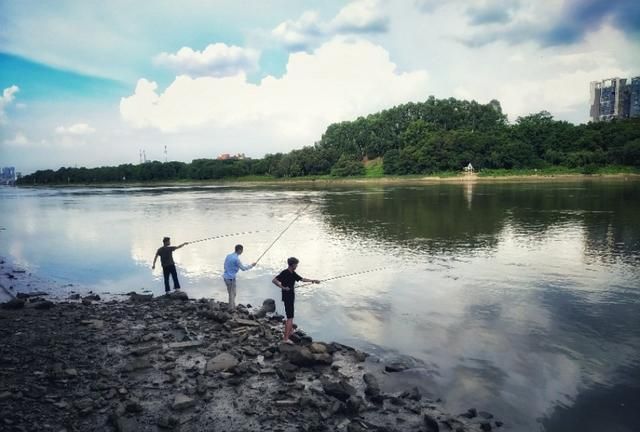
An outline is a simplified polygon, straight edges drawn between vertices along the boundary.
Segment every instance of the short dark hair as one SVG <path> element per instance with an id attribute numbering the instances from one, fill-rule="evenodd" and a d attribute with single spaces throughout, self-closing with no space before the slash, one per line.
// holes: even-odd
<path id="1" fill-rule="evenodd" d="M 164 237 L 162 241 L 164 242 L 162 243 L 166 243 L 170 241 L 170 237 Z"/>
<path id="2" fill-rule="evenodd" d="M 238 243 L 235 247 L 235 252 L 239 252 L 239 251 L 243 250 L 243 245 L 239 244 Z"/>
<path id="3" fill-rule="evenodd" d="M 299 261 L 298 259 L 294 257 L 291 257 L 287 259 L 287 262 L 290 267 L 291 266 L 299 263 Z"/>

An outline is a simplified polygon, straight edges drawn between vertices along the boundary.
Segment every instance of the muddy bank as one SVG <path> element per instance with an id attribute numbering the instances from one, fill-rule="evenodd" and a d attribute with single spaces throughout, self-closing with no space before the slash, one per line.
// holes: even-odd
<path id="1" fill-rule="evenodd" d="M 22 297 L 3 304 L 0 310 L 1 353 L 0 364 L 0 429 L 11 431 L 78 431 L 101 430 L 128 431 L 190 431 L 213 430 L 238 431 L 433 431 L 444 430 L 467 431 L 494 430 L 503 424 L 487 413 L 472 409 L 456 416 L 442 412 L 439 403 L 412 386 L 391 392 L 383 386 L 385 376 L 403 373 L 410 366 L 402 364 L 384 365 L 368 359 L 366 354 L 341 344 L 316 342 L 302 331 L 297 331 L 293 345 L 281 343 L 282 316 L 273 315 L 274 303 L 266 299 L 263 308 L 240 307 L 234 314 L 229 313 L 225 303 L 206 300 L 189 300 L 184 292 L 157 298 L 133 294 L 128 300 L 104 302 L 96 296 L 51 303 L 43 297 Z"/>

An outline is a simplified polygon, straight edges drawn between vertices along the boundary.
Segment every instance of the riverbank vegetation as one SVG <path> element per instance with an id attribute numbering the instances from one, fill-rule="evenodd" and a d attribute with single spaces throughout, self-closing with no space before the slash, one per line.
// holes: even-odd
<path id="1" fill-rule="evenodd" d="M 351 121 L 331 124 L 316 144 L 286 153 L 268 154 L 259 159 L 195 159 L 191 163 L 154 161 L 136 165 L 126 164 L 110 167 L 86 168 L 65 168 L 38 171 L 20 179 L 18 184 L 47 184 L 205 180 L 249 178 L 351 177 L 377 178 L 387 176 L 457 174 L 470 163 L 483 176 L 558 174 L 637 173 L 640 168 L 640 119 L 582 124 L 578 125 L 556 120 L 546 111 L 518 118 L 514 123 L 509 123 L 498 101 L 482 104 L 450 98 L 440 100 L 430 97 L 426 102 L 409 103 Z"/>

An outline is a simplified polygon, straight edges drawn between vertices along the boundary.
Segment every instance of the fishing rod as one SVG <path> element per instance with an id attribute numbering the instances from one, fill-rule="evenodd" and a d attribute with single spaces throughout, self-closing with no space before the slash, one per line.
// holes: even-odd
<path id="1" fill-rule="evenodd" d="M 357 272 L 331 277 L 325 279 L 321 279 L 320 282 L 325 282 L 344 278 L 356 276 L 369 273 L 381 271 L 391 267 L 383 267 L 372 269 L 365 270 Z M 296 289 L 311 285 L 314 283 L 310 282 L 309 283 L 305 283 L 297 286 Z"/>
<path id="2" fill-rule="evenodd" d="M 267 230 L 259 230 L 255 231 L 246 231 L 227 234 L 223 234 L 215 236 L 205 238 L 193 241 L 187 242 L 190 244 L 202 242 L 217 239 L 229 237 L 233 237 L 242 235 L 253 234 L 257 233 L 270 232 Z"/>
<path id="3" fill-rule="evenodd" d="M 312 203 L 310 203 L 301 210 L 300 210 L 296 216 L 275 239 L 267 248 L 258 258 L 254 263 L 258 263 L 264 256 L 274 245 L 282 236 L 293 224 L 303 213 L 311 204 Z"/>

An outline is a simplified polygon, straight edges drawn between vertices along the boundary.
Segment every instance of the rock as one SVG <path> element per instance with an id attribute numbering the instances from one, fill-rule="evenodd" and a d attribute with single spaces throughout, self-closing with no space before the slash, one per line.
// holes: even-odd
<path id="1" fill-rule="evenodd" d="M 65 375 L 69 377 L 77 377 L 78 375 L 78 373 L 76 369 L 72 368 L 67 368 L 69 369 L 64 370 Z"/>
<path id="2" fill-rule="evenodd" d="M 424 414 L 424 420 L 426 428 L 426 432 L 439 432 L 439 427 L 438 423 L 433 417 L 428 414 Z"/>
<path id="3" fill-rule="evenodd" d="M 33 307 L 38 310 L 46 310 L 51 309 L 54 305 L 55 304 L 51 301 L 47 300 L 43 300 L 35 303 Z"/>
<path id="4" fill-rule="evenodd" d="M 131 355 L 139 357 L 151 352 L 157 350 L 161 348 L 159 345 L 144 345 L 146 346 L 142 346 L 134 348 L 129 351 L 129 355 Z"/>
<path id="5" fill-rule="evenodd" d="M 92 304 L 92 301 L 90 300 L 91 299 L 83 298 L 81 302 L 83 305 L 88 306 Z"/>
<path id="6" fill-rule="evenodd" d="M 179 394 L 175 396 L 175 398 L 171 408 L 174 410 L 181 411 L 195 406 L 196 402 L 195 400 L 183 394 Z"/>
<path id="7" fill-rule="evenodd" d="M 327 353 L 327 348 L 326 344 L 314 342 L 316 343 L 312 343 L 309 347 L 312 353 L 317 354 L 322 354 Z"/>
<path id="8" fill-rule="evenodd" d="M 381 395 L 379 384 L 376 377 L 370 373 L 366 373 L 362 376 L 365 383 L 365 394 L 372 402 L 377 403 L 382 403 L 383 399 Z"/>
<path id="9" fill-rule="evenodd" d="M 0 393 L 0 401 L 3 401 L 11 398 L 12 397 L 12 393 L 8 391 L 3 391 L 5 392 Z"/>
<path id="10" fill-rule="evenodd" d="M 358 415 L 364 407 L 364 403 L 361 397 L 355 395 L 351 395 L 345 402 L 345 409 L 347 414 L 352 415 Z"/>
<path id="11" fill-rule="evenodd" d="M 485 411 L 480 411 L 479 410 L 478 415 L 484 419 L 492 419 L 493 417 L 494 416 L 490 413 Z"/>
<path id="12" fill-rule="evenodd" d="M 70 300 L 79 300 L 81 298 L 80 294 L 76 293 L 75 294 L 71 294 L 68 298 Z"/>
<path id="13" fill-rule="evenodd" d="M 314 356 L 308 348 L 284 343 L 282 343 L 279 348 L 286 358 L 290 362 L 295 365 L 300 366 L 313 366 L 316 362 Z"/>
<path id="14" fill-rule="evenodd" d="M 174 350 L 182 350 L 186 349 L 200 347 L 204 343 L 200 340 L 196 340 L 194 341 L 189 341 L 170 343 L 168 344 L 168 348 Z"/>
<path id="15" fill-rule="evenodd" d="M 143 408 L 139 401 L 133 399 L 128 401 L 127 402 L 125 406 L 125 411 L 129 413 L 141 413 L 143 410 Z"/>
<path id="16" fill-rule="evenodd" d="M 152 366 L 148 358 L 139 357 L 141 358 L 135 358 L 128 363 L 124 368 L 124 371 L 129 372 L 131 372 L 144 369 L 151 368 Z"/>
<path id="17" fill-rule="evenodd" d="M 16 297 L 20 299 L 25 299 L 29 298 L 34 297 L 48 296 L 48 293 L 40 291 L 35 292 L 23 293 L 20 292 L 16 294 Z"/>
<path id="18" fill-rule="evenodd" d="M 409 369 L 410 368 L 406 365 L 401 363 L 393 363 L 385 366 L 385 371 L 390 373 L 399 372 Z"/>
<path id="19" fill-rule="evenodd" d="M 239 319 L 235 319 L 234 322 L 242 326 L 260 326 L 260 325 L 257 321 L 244 319 L 237 318 Z"/>
<path id="20" fill-rule="evenodd" d="M 239 364 L 238 359 L 230 353 L 224 352 L 215 357 L 207 362 L 206 367 L 206 372 L 212 372 L 225 371 L 233 368 Z"/>
<path id="21" fill-rule="evenodd" d="M 401 397 L 406 398 L 417 401 L 421 400 L 422 396 L 421 392 L 418 388 L 414 386 L 411 390 L 403 392 L 401 396 Z"/>
<path id="22" fill-rule="evenodd" d="M 129 300 L 133 302 L 148 302 L 152 300 L 153 298 L 153 294 L 147 294 L 149 295 L 138 294 L 134 292 L 132 292 L 131 294 L 130 292 L 130 296 Z"/>
<path id="23" fill-rule="evenodd" d="M 336 398 L 343 402 L 347 400 L 351 396 L 356 394 L 356 389 L 344 380 L 333 382 L 326 380 L 322 380 L 322 385 L 323 391 L 327 394 Z"/>
<path id="24" fill-rule="evenodd" d="M 491 431 L 492 429 L 491 425 L 489 421 L 481 421 L 480 424 L 480 429 L 483 431 L 488 432 L 486 431 Z"/>
<path id="25" fill-rule="evenodd" d="M 137 419 L 125 417 L 114 413 L 110 418 L 110 420 L 114 427 L 117 432 L 140 432 L 140 426 L 138 423 Z"/>
<path id="26" fill-rule="evenodd" d="M 173 291 L 164 295 L 163 298 L 170 300 L 182 301 L 186 301 L 190 299 L 189 298 L 186 292 L 179 290 L 175 291 Z"/>
<path id="27" fill-rule="evenodd" d="M 267 313 L 271 313 L 275 312 L 276 308 L 275 300 L 273 299 L 265 299 L 261 308 L 261 309 L 254 314 L 256 317 L 261 318 L 265 317 Z"/>
<path id="28" fill-rule="evenodd" d="M 284 362 L 275 368 L 276 373 L 280 379 L 286 382 L 294 382 L 296 379 L 296 372 L 298 369 L 298 367 L 288 362 Z"/>
<path id="29" fill-rule="evenodd" d="M 477 411 L 475 408 L 471 408 L 465 413 L 459 415 L 462 417 L 463 417 L 471 419 L 477 417 Z"/>
<path id="30" fill-rule="evenodd" d="M 25 303 L 26 302 L 22 299 L 17 299 L 17 298 L 1 304 L 2 309 L 15 310 L 20 309 L 24 307 Z"/>
<path id="31" fill-rule="evenodd" d="M 92 319 L 90 320 L 84 320 L 80 321 L 80 324 L 85 325 L 90 325 L 99 330 L 104 328 L 104 320 Z"/>
<path id="32" fill-rule="evenodd" d="M 175 417 L 168 415 L 163 415 L 158 419 L 157 424 L 158 427 L 164 429 L 175 429 L 178 425 L 179 427 L 179 420 Z"/>
<path id="33" fill-rule="evenodd" d="M 330 354 L 326 353 L 321 353 L 323 354 L 313 354 L 314 361 L 316 364 L 331 365 L 333 362 L 333 358 Z"/>
<path id="34" fill-rule="evenodd" d="M 369 355 L 361 351 L 355 350 L 352 355 L 353 355 L 354 359 L 359 362 L 364 362 L 368 356 Z"/>
<path id="35" fill-rule="evenodd" d="M 85 299 L 93 301 L 100 301 L 101 299 L 99 295 L 95 294 L 91 294 L 86 296 L 82 299 Z"/>

